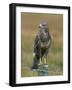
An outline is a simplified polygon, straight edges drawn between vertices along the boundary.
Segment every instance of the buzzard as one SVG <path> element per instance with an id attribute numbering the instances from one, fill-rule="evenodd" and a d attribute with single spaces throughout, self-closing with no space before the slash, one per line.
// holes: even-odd
<path id="1" fill-rule="evenodd" d="M 47 64 L 47 57 L 49 49 L 51 45 L 52 40 L 51 35 L 50 35 L 48 26 L 46 22 L 44 22 L 39 25 L 39 30 L 37 34 L 36 35 L 34 42 L 34 46 L 33 49 L 34 47 L 33 58 L 33 64 L 32 69 L 38 69 L 38 65 L 41 64 Z"/>

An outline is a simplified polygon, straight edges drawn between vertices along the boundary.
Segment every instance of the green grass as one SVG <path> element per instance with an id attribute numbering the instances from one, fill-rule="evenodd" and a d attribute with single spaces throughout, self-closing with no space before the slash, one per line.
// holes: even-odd
<path id="1" fill-rule="evenodd" d="M 58 40 L 58 43 L 57 43 L 54 41 L 53 40 L 54 43 L 52 43 L 52 45 L 49 51 L 48 57 L 48 61 L 47 64 L 49 65 L 48 70 L 48 75 L 51 76 L 62 75 L 63 73 L 63 54 L 62 41 L 61 44 Z M 26 39 L 28 38 L 25 39 L 25 37 L 22 37 L 21 52 L 22 52 L 21 57 L 21 76 L 24 77 L 28 77 L 37 76 L 38 75 L 37 72 L 31 71 L 26 68 L 24 68 L 25 65 L 30 68 L 32 66 L 33 60 L 33 44 L 34 40 L 33 42 L 34 38 L 35 37 L 31 37 L 27 36 L 30 38 Z M 54 44 L 55 42 L 57 45 Z M 59 42 L 60 44 L 58 44 Z"/>

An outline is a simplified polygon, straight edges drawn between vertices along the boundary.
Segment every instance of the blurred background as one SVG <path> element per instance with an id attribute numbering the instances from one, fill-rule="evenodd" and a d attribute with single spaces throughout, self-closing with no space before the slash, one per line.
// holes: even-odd
<path id="1" fill-rule="evenodd" d="M 21 15 L 21 77 L 29 77 L 38 76 L 37 72 L 34 72 L 29 69 L 31 68 L 33 61 L 33 49 L 34 41 L 36 34 L 37 33 L 39 29 L 38 27 L 39 25 L 42 21 L 47 22 L 49 28 L 49 32 L 50 32 L 53 38 L 51 47 L 50 48 L 48 56 L 48 61 L 47 63 L 49 67 L 48 68 L 48 75 L 51 76 L 62 75 L 63 73 L 63 15 L 61 14 L 52 14 L 48 13 L 50 14 L 46 13 L 48 14 L 40 13 L 28 13 L 22 12 Z"/>

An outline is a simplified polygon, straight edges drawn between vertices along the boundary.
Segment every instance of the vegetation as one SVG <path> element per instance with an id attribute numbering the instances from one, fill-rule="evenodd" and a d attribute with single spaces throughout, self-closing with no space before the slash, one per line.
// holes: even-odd
<path id="1" fill-rule="evenodd" d="M 34 40 L 35 36 L 39 29 L 38 26 L 41 21 L 42 20 L 46 21 L 48 24 L 50 30 L 50 34 L 51 33 L 53 37 L 52 44 L 49 50 L 48 57 L 48 63 L 47 61 L 48 67 L 48 75 L 51 76 L 62 75 L 63 73 L 63 15 L 58 14 L 54 15 L 56 14 L 42 14 L 26 13 L 22 13 L 21 16 L 21 76 L 24 77 L 31 77 L 39 75 L 36 73 L 38 72 L 32 71 L 29 69 L 31 68 L 33 61 L 33 48 Z"/>

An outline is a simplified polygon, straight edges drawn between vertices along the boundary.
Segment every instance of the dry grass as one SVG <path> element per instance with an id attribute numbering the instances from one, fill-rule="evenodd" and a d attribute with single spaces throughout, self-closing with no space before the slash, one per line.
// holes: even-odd
<path id="1" fill-rule="evenodd" d="M 48 64 L 49 66 L 48 71 L 49 71 L 48 75 L 51 76 L 62 75 L 63 73 L 63 16 L 61 15 L 44 14 L 38 14 L 26 13 L 22 13 L 21 26 L 22 24 L 21 29 L 21 76 L 24 77 L 28 77 L 37 76 L 37 72 L 34 72 L 30 70 L 31 65 L 32 67 L 33 57 L 33 48 L 34 40 L 35 36 L 38 31 L 38 26 L 41 21 L 42 20 L 46 21 L 48 23 L 50 31 L 53 37 L 52 45 L 51 46 L 48 56 Z M 29 68 L 25 68 L 25 66 L 27 67 Z"/>

